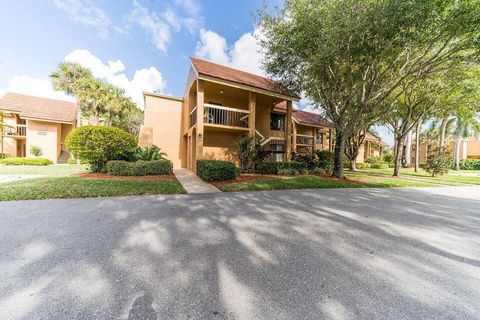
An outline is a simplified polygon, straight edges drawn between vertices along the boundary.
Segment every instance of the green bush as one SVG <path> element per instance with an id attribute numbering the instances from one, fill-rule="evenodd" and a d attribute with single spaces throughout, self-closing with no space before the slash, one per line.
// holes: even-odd
<path id="1" fill-rule="evenodd" d="M 460 169 L 463 170 L 480 170 L 480 159 L 465 159 L 460 162 Z"/>
<path id="2" fill-rule="evenodd" d="M 162 152 L 160 148 L 154 145 L 150 147 L 147 146 L 143 148 L 139 147 L 135 150 L 135 156 L 136 160 L 150 161 L 155 160 L 161 160 L 165 159 L 166 153 Z"/>
<path id="3" fill-rule="evenodd" d="M 446 174 L 452 166 L 454 162 L 450 154 L 450 150 L 446 147 L 438 147 L 429 152 L 427 157 L 427 161 L 425 166 L 425 170 L 433 176 Z"/>
<path id="4" fill-rule="evenodd" d="M 384 150 L 383 153 L 383 161 L 389 163 L 393 163 L 394 157 L 393 153 L 389 150 Z"/>
<path id="5" fill-rule="evenodd" d="M 10 157 L 12 158 L 7 158 L 0 160 L 0 164 L 11 165 L 31 165 L 42 166 L 51 165 L 52 161 L 48 159 L 44 158 L 37 158 L 17 157 Z"/>
<path id="6" fill-rule="evenodd" d="M 356 166 L 357 169 L 370 169 L 372 167 L 370 163 L 357 163 Z"/>
<path id="7" fill-rule="evenodd" d="M 251 173 L 255 171 L 256 165 L 262 161 L 268 154 L 261 145 L 260 138 L 256 136 L 243 135 L 237 143 L 237 153 L 240 164 L 241 171 L 245 173 Z"/>
<path id="8" fill-rule="evenodd" d="M 122 160 L 111 160 L 106 163 L 106 169 L 109 174 L 116 176 L 136 176 L 159 175 L 164 175 L 171 174 L 173 170 L 172 162 L 168 160 L 160 160 L 144 161 L 140 160 L 135 162 L 130 162 Z"/>
<path id="9" fill-rule="evenodd" d="M 383 162 L 378 162 L 370 164 L 370 167 L 373 169 L 388 169 L 389 167 L 389 163 Z"/>
<path id="10" fill-rule="evenodd" d="M 30 148 L 30 154 L 31 154 L 36 157 L 38 157 L 42 155 L 42 149 L 40 147 L 33 145 Z"/>
<path id="11" fill-rule="evenodd" d="M 367 163 L 374 164 L 383 162 L 381 158 L 379 157 L 369 157 L 366 161 Z"/>
<path id="12" fill-rule="evenodd" d="M 299 175 L 299 172 L 297 170 L 290 168 L 283 168 L 278 170 L 278 175 L 291 176 Z"/>
<path id="13" fill-rule="evenodd" d="M 66 145 L 69 151 L 77 158 L 88 161 L 90 163 L 92 171 L 96 172 L 101 171 L 104 167 L 106 162 L 110 160 L 122 160 L 131 155 L 134 151 L 136 147 L 136 138 L 129 133 L 119 128 L 102 126 L 85 126 L 72 130 L 66 138 Z"/>
<path id="14" fill-rule="evenodd" d="M 327 171 L 331 171 L 333 167 L 334 159 L 334 153 L 326 150 L 321 150 L 323 151 L 315 151 L 315 153 L 318 159 L 318 163 L 317 166 L 326 170 Z"/>
<path id="15" fill-rule="evenodd" d="M 77 164 L 77 159 L 73 158 L 71 158 L 67 160 L 68 164 Z M 90 163 L 86 160 L 81 159 L 80 162 L 80 164 L 88 164 Z"/>
<path id="16" fill-rule="evenodd" d="M 212 160 L 197 160 L 197 175 L 205 181 L 209 182 L 218 181 L 232 180 L 236 178 L 237 174 L 237 169 L 234 163 L 226 161 Z"/>
<path id="17" fill-rule="evenodd" d="M 262 162 L 257 165 L 256 172 L 260 174 L 279 174 L 279 171 L 285 169 L 291 169 L 295 170 L 300 173 L 307 172 L 308 170 L 307 164 L 303 162 L 276 162 L 269 161 L 265 162 Z"/>

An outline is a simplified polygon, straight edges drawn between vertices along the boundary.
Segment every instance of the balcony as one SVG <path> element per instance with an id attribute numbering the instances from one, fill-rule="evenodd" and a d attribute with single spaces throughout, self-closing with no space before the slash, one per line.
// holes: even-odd
<path id="1" fill-rule="evenodd" d="M 2 133 L 3 136 L 20 137 L 26 137 L 26 125 L 20 125 L 6 126 L 6 124 L 3 128 Z"/>
<path id="2" fill-rule="evenodd" d="M 222 126 L 235 128 L 246 129 L 248 128 L 248 119 L 249 111 L 247 110 L 232 108 L 223 106 L 219 106 L 210 104 L 204 104 L 204 113 L 203 118 L 204 124 L 214 126 Z"/>
<path id="3" fill-rule="evenodd" d="M 313 146 L 314 142 L 313 136 L 309 135 L 296 134 L 296 144 L 300 146 Z"/>

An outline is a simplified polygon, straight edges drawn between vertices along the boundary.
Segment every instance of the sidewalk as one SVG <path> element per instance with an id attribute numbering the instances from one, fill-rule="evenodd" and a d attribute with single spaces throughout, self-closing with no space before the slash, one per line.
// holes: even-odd
<path id="1" fill-rule="evenodd" d="M 207 183 L 202 180 L 191 171 L 186 169 L 174 169 L 174 173 L 177 179 L 181 184 L 187 193 L 217 193 L 222 192 L 212 185 Z"/>

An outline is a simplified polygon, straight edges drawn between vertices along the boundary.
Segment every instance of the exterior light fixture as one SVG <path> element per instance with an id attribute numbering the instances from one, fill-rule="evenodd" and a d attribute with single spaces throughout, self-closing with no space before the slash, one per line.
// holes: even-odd
<path id="1" fill-rule="evenodd" d="M 220 94 L 223 94 L 225 92 L 222 90 L 220 90 Z"/>

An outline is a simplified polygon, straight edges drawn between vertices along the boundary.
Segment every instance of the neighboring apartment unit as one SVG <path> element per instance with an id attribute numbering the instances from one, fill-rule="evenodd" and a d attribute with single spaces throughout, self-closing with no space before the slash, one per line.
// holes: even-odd
<path id="1" fill-rule="evenodd" d="M 301 152 L 327 149 L 331 149 L 331 124 L 319 115 L 292 109 L 292 101 L 298 101 L 300 97 L 280 91 L 274 82 L 266 78 L 202 60 L 191 58 L 192 65 L 188 77 L 184 95 L 182 99 L 151 93 L 144 93 L 145 105 L 145 113 L 144 124 L 141 128 L 139 146 L 157 145 L 166 153 L 176 168 L 187 168 L 195 171 L 196 159 L 210 159 L 238 161 L 236 154 L 236 143 L 243 134 L 258 135 L 264 148 L 270 152 L 270 159 L 274 161 L 282 161 L 291 159 L 292 152 Z"/>
<path id="2" fill-rule="evenodd" d="M 0 109 L 3 113 L 3 121 L 4 125 L 1 133 L 1 137 L 4 153 L 9 156 L 15 156 L 20 157 L 33 156 L 29 153 L 31 146 L 37 146 L 41 148 L 42 153 L 42 157 L 50 159 L 53 163 L 66 162 L 70 156 L 66 151 L 64 143 L 66 136 L 76 125 L 77 108 L 75 104 L 70 102 L 43 98 L 8 92 L 0 99 Z"/>
<path id="3" fill-rule="evenodd" d="M 466 139 L 462 139 L 460 146 L 460 160 L 467 159 L 480 159 L 480 137 L 470 137 Z M 428 151 L 431 147 L 424 143 L 420 143 L 419 154 L 419 164 L 425 164 L 428 156 Z M 451 156 L 455 158 L 455 141 L 449 141 L 448 146 L 451 151 Z M 411 152 L 411 164 L 415 163 L 415 139 L 412 143 Z"/>
<path id="4" fill-rule="evenodd" d="M 361 163 L 366 162 L 367 158 L 377 157 L 381 157 L 385 148 L 389 148 L 389 145 L 383 141 L 378 137 L 368 132 L 367 133 L 365 139 L 364 145 L 360 149 L 359 153 L 357 157 L 357 163 Z"/>

